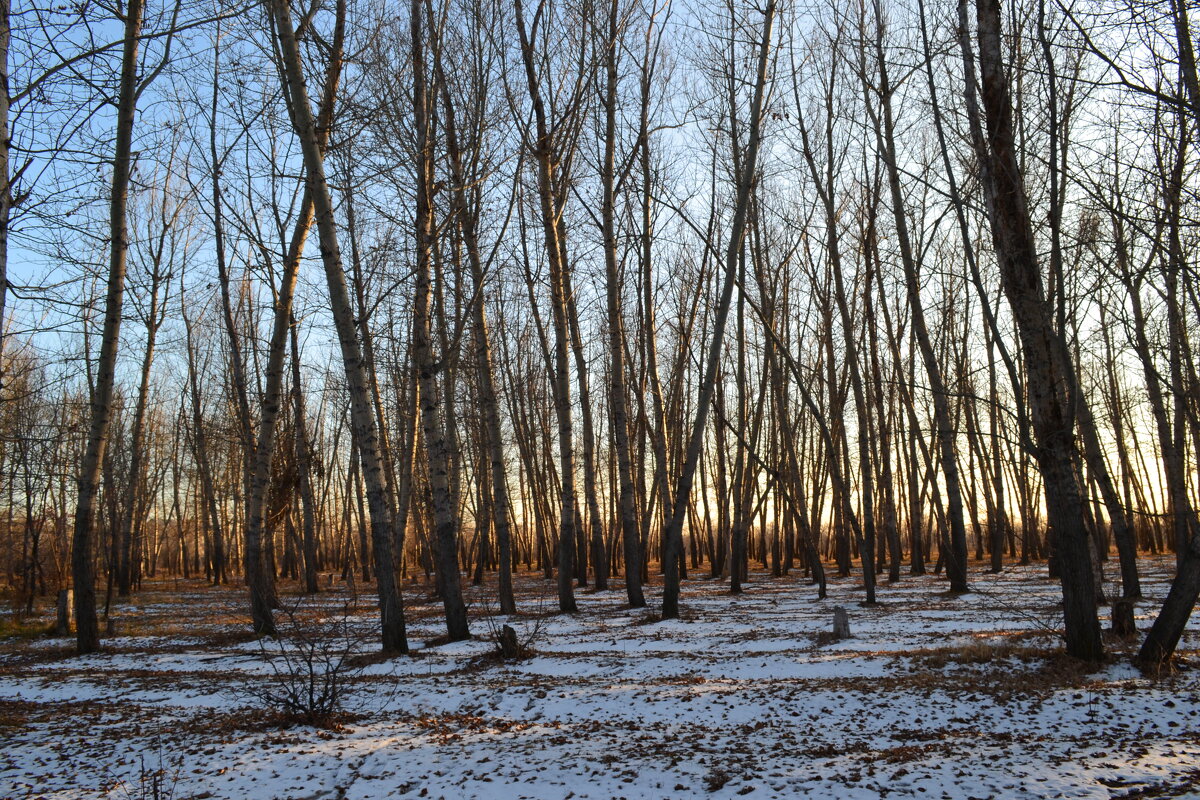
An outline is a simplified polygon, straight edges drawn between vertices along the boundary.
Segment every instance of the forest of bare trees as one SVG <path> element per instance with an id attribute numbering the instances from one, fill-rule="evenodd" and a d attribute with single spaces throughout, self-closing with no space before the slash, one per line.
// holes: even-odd
<path id="1" fill-rule="evenodd" d="M 823 597 L 827 575 L 860 580 L 863 603 L 887 602 L 888 586 L 928 571 L 946 576 L 946 602 L 968 603 L 979 574 L 1041 560 L 1061 584 L 1066 652 L 1085 661 L 1103 660 L 1102 604 L 1141 598 L 1139 556 L 1173 553 L 1176 575 L 1137 656 L 1151 668 L 1171 659 L 1200 591 L 1200 370 L 1191 340 L 1200 317 L 1197 208 L 1200 80 L 1185 1 L 1015 0 L 670 3 L 666 0 L 271 0 L 240 5 L 199 0 L 86 1 L 0 4 L 0 568 L 15 610 L 73 588 L 77 651 L 100 648 L 112 608 L 164 576 L 246 586 L 246 611 L 257 634 L 274 634 L 282 597 L 349 581 L 377 594 L 381 648 L 406 653 L 405 587 L 437 593 L 450 641 L 472 636 L 463 583 L 488 583 L 503 614 L 517 611 L 513 574 L 541 574 L 567 613 L 585 587 L 673 619 L 687 606 L 689 582 L 718 579 L 740 594 L 752 568 L 808 579 Z"/>

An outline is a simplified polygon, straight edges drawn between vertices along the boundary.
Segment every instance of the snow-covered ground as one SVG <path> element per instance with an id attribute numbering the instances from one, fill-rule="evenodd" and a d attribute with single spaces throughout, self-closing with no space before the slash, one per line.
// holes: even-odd
<path id="1" fill-rule="evenodd" d="M 338 726 L 285 726 L 247 694 L 247 688 L 277 681 L 261 645 L 247 637 L 242 591 L 167 580 L 118 610 L 118 634 L 98 656 L 74 657 L 66 640 L 0 641 L 0 798 L 688 798 L 1029 798 L 1200 797 L 1200 668 L 1148 679 L 1127 665 L 1131 644 L 1110 640 L 1114 661 L 1091 674 L 1061 655 L 1057 586 L 1036 566 L 1010 568 L 998 576 L 974 572 L 972 595 L 948 597 L 943 581 L 930 575 L 880 587 L 880 606 L 863 608 L 857 579 L 832 580 L 826 601 L 798 577 L 775 579 L 755 572 L 745 595 L 731 597 L 726 584 L 702 580 L 685 584 L 683 620 L 664 622 L 625 606 L 623 589 L 579 595 L 580 614 L 556 616 L 553 586 L 533 576 L 520 576 L 522 615 L 507 620 L 536 652 L 528 659 L 506 664 L 487 659 L 498 619 L 486 622 L 491 587 L 471 588 L 473 641 L 421 646 L 444 632 L 436 603 L 409 589 L 411 657 L 358 659 L 348 677 L 354 690 Z M 295 624 L 336 633 L 370 632 L 374 618 L 364 596 L 349 618 L 340 613 L 348 598 L 343 587 L 302 605 Z M 1138 606 L 1138 623 L 1144 630 L 1166 591 L 1167 562 L 1145 563 L 1147 600 Z M 848 608 L 854 638 L 833 643 L 828 636 L 835 604 Z M 1186 662 L 1196 663 L 1200 627 L 1194 621 L 1180 648 Z"/>

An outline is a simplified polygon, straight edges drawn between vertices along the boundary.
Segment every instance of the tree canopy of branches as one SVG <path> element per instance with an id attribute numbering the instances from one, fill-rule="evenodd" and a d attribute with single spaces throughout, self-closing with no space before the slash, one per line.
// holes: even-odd
<path id="1" fill-rule="evenodd" d="M 679 617 L 697 572 L 744 592 L 752 567 L 809 578 L 823 596 L 828 571 L 861 581 L 864 603 L 876 603 L 908 571 L 945 573 L 948 602 L 971 602 L 972 572 L 1043 559 L 1062 585 L 1065 650 L 1089 662 L 1105 657 L 1097 608 L 1114 594 L 1140 599 L 1139 558 L 1173 553 L 1177 575 L 1137 658 L 1147 668 L 1169 662 L 1200 593 L 1200 378 L 1192 339 L 1200 328 L 1199 217 L 1200 80 L 1187 3 L 1032 0 L 838 4 L 541 0 L 320 0 L 230 4 L 199 0 L 66 4 L 0 2 L 0 566 L 21 606 L 60 588 L 74 588 L 78 652 L 101 647 L 101 617 L 158 574 L 246 586 L 252 630 L 273 636 L 281 592 L 317 593 L 335 577 L 372 583 L 380 603 L 380 646 L 389 653 L 407 652 L 404 587 L 429 581 L 453 641 L 470 636 L 463 582 L 493 579 L 500 612 L 517 614 L 513 573 L 534 570 L 555 583 L 559 611 L 576 613 L 576 589 L 620 587 L 633 608 L 658 600 L 662 618 Z"/>

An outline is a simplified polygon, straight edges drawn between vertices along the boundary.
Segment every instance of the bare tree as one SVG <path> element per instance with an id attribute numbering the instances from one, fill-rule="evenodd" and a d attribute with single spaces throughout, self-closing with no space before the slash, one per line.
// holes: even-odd
<path id="1" fill-rule="evenodd" d="M 312 112 L 303 73 L 303 67 L 287 0 L 271 0 L 270 9 L 281 52 L 282 74 L 290 104 L 293 124 L 303 153 L 307 186 L 312 198 L 333 315 L 338 336 L 351 403 L 351 420 L 366 488 L 375 558 L 377 590 L 380 602 L 382 645 L 385 652 L 404 652 L 407 648 L 402 607 L 400 603 L 392 552 L 392 523 L 388 500 L 387 478 L 381 462 L 376 421 L 370 398 L 368 379 L 342 263 L 332 200 L 325 174 L 319 134 Z"/>
<path id="2" fill-rule="evenodd" d="M 664 590 L 661 616 L 665 619 L 678 618 L 680 585 L 679 564 L 683 549 L 682 530 L 691 497 L 692 484 L 703 444 L 706 424 L 724 344 L 724 334 L 740 257 L 745 237 L 752 192 L 755 182 L 758 154 L 761 143 L 764 100 L 766 94 L 776 8 L 774 0 L 770 0 L 764 10 L 756 63 L 755 80 L 746 128 L 746 151 L 735 159 L 736 194 L 731 228 L 725 258 L 723 283 L 695 410 L 695 419 L 687 441 L 687 448 L 678 479 L 671 518 L 664 532 Z M 730 88 L 730 120 L 736 119 L 737 101 Z"/>
<path id="3" fill-rule="evenodd" d="M 95 605 L 95 575 L 93 537 L 103 461 L 108 440 L 124 293 L 128 242 L 127 207 L 132 160 L 132 138 L 138 92 L 138 45 L 142 27 L 144 6 L 141 0 L 130 0 L 124 14 L 124 34 L 110 203 L 110 257 L 102 339 L 91 403 L 91 410 L 86 452 L 80 466 L 72 552 L 77 651 L 82 654 L 98 650 L 100 640 Z"/>
<path id="4" fill-rule="evenodd" d="M 1037 441 L 1036 457 L 1042 474 L 1056 560 L 1063 587 L 1067 650 L 1072 656 L 1095 662 L 1104 656 L 1095 604 L 1096 592 L 1090 554 L 1090 534 L 1086 526 L 1077 465 L 1079 458 L 1073 429 L 1075 416 L 1071 399 L 1076 390 L 1063 358 L 1066 348 L 1054 327 L 1052 311 L 1047 301 L 1020 167 L 1015 150 L 1012 103 L 1002 50 L 1000 4 L 995 0 L 976 0 L 976 20 L 983 115 L 976 102 L 976 60 L 971 43 L 966 0 L 959 0 L 960 47 L 963 55 L 966 102 L 1002 284 L 1018 327 L 1024 359 L 1032 425 Z"/>
<path id="5" fill-rule="evenodd" d="M 423 0 L 411 0 L 410 41 L 413 76 L 413 109 L 416 138 L 416 274 L 413 310 L 413 356 L 420 390 L 422 430 L 427 454 L 435 546 L 448 634 L 453 642 L 469 637 L 466 609 L 461 592 L 458 559 L 458 519 L 451 484 L 450 452 L 440 405 L 443 396 L 435 381 L 441 367 L 435 363 L 429 315 L 430 303 L 430 263 L 434 234 L 432 199 L 434 155 L 429 116 L 432 99 L 427 92 L 427 68 L 424 57 Z"/>

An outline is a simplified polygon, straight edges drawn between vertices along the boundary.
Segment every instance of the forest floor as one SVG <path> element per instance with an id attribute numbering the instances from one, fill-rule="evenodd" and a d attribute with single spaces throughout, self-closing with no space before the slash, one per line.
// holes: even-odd
<path id="1" fill-rule="evenodd" d="M 799 577 L 774 579 L 755 571 L 745 594 L 730 597 L 725 583 L 696 579 L 685 584 L 682 620 L 660 622 L 646 609 L 628 609 L 619 580 L 612 591 L 579 594 L 579 615 L 556 615 L 553 585 L 532 574 L 518 576 L 520 616 L 486 620 L 494 587 L 468 587 L 474 640 L 438 645 L 445 626 L 426 591 L 409 591 L 411 656 L 384 660 L 374 656 L 374 607 L 361 584 L 356 608 L 344 583 L 312 600 L 283 595 L 294 612 L 280 621 L 304 641 L 330 641 L 316 655 L 351 656 L 342 672 L 347 710 L 322 727 L 291 723 L 257 695 L 288 683 L 279 646 L 249 637 L 242 589 L 163 580 L 115 610 L 118 637 L 106 639 L 101 654 L 74 657 L 68 640 L 45 638 L 0 639 L 0 798 L 30 798 L 549 798 L 1113 798 L 1200 797 L 1200 626 L 1194 620 L 1181 646 L 1182 667 L 1169 675 L 1148 679 L 1128 665 L 1135 643 L 1108 639 L 1112 661 L 1092 672 L 1062 655 L 1058 587 L 1036 566 L 1007 568 L 1000 576 L 972 570 L 972 594 L 951 597 L 939 577 L 906 577 L 897 585 L 880 584 L 880 605 L 864 609 L 858 579 L 832 580 L 825 601 Z M 1145 630 L 1167 589 L 1168 561 L 1144 561 L 1146 600 L 1138 605 L 1138 626 Z M 491 658 L 497 626 L 506 620 L 535 653 L 507 664 Z M 848 608 L 853 638 L 834 642 L 828 634 L 835 604 Z M 660 587 L 651 586 L 648 598 L 654 609 Z"/>

